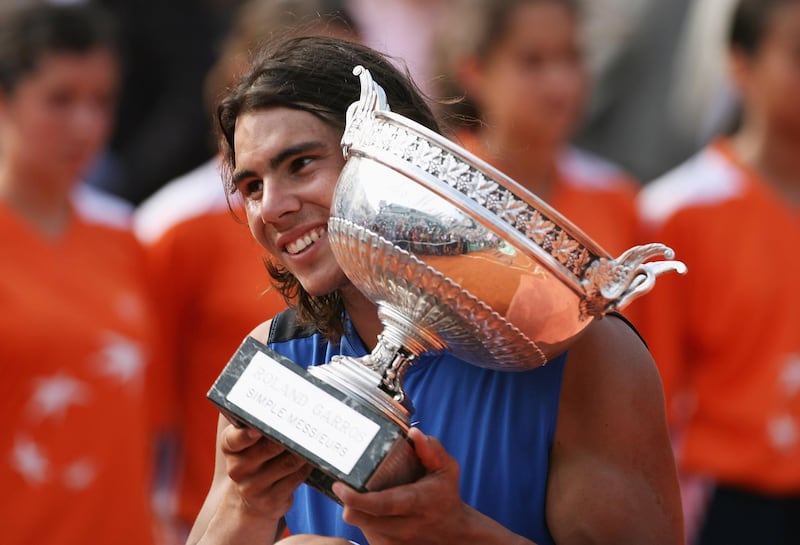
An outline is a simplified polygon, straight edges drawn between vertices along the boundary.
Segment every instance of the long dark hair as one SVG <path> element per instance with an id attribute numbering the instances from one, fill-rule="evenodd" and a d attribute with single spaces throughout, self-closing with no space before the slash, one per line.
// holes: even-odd
<path id="1" fill-rule="evenodd" d="M 352 69 L 358 64 L 369 69 L 375 81 L 383 87 L 392 110 L 435 130 L 439 130 L 435 117 L 422 95 L 409 76 L 398 70 L 387 57 L 365 46 L 345 40 L 321 36 L 304 36 L 282 39 L 265 44 L 255 59 L 249 71 L 223 99 L 217 110 L 217 126 L 219 145 L 223 160 L 224 181 L 229 194 L 236 192 L 230 180 L 236 165 L 234 134 L 236 119 L 245 113 L 272 107 L 286 107 L 308 112 L 343 132 L 347 107 L 360 97 L 360 84 Z M 265 263 L 276 287 L 290 305 L 296 308 L 299 323 L 314 326 L 330 340 L 337 341 L 343 333 L 344 305 L 338 292 L 316 297 L 309 295 L 295 277 L 278 263 L 268 258 Z"/>

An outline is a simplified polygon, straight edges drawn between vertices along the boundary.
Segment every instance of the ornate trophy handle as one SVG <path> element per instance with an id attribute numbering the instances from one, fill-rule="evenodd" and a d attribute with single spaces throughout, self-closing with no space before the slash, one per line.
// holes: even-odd
<path id="1" fill-rule="evenodd" d="M 390 111 L 385 92 L 381 86 L 373 81 L 369 70 L 358 64 L 353 70 L 353 74 L 359 77 L 361 88 L 359 100 L 351 104 L 346 111 L 346 126 L 341 141 L 342 148 L 345 159 L 349 156 L 350 149 L 356 142 L 356 138 L 362 133 L 361 128 L 364 121 L 370 119 L 373 111 Z"/>
<path id="2" fill-rule="evenodd" d="M 630 248 L 617 259 L 611 260 L 603 258 L 598 260 L 589 267 L 582 282 L 587 296 L 582 304 L 582 312 L 586 315 L 599 318 L 608 312 L 622 309 L 635 299 L 653 289 L 656 277 L 663 273 L 673 271 L 684 275 L 687 271 L 687 267 L 683 262 L 672 260 L 675 254 L 671 248 L 659 243 L 651 243 Z M 645 262 L 655 257 L 664 257 L 668 261 Z"/>

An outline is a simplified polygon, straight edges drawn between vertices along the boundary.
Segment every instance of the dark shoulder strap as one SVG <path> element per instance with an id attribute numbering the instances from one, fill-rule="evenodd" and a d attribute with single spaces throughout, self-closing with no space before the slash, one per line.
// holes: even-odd
<path id="1" fill-rule="evenodd" d="M 286 342 L 293 339 L 309 337 L 316 333 L 316 329 L 311 325 L 301 325 L 297 323 L 297 315 L 295 309 L 289 308 L 279 313 L 272 319 L 268 339 L 268 343 L 279 343 Z"/>
<path id="2" fill-rule="evenodd" d="M 646 348 L 648 346 L 647 343 L 640 333 L 632 323 L 631 321 L 627 319 L 624 315 L 616 311 L 612 311 L 607 314 L 607 316 L 613 316 L 619 319 L 629 326 L 640 339 Z"/>

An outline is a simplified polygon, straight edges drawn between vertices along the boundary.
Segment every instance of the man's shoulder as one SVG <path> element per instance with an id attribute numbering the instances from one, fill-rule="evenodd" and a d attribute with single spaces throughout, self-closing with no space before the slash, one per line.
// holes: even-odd
<path id="1" fill-rule="evenodd" d="M 576 340 L 569 350 L 567 364 L 567 376 L 574 375 L 573 380 L 565 380 L 565 384 L 578 382 L 587 386 L 601 387 L 602 383 L 617 388 L 624 385 L 639 387 L 645 385 L 649 387 L 661 386 L 657 368 L 644 341 L 632 324 L 620 315 L 612 314 L 599 319 L 595 319 Z"/>
<path id="2" fill-rule="evenodd" d="M 300 339 L 309 338 L 318 334 L 318 331 L 313 326 L 306 324 L 302 324 L 298 321 L 296 309 L 290 307 L 274 316 L 270 323 L 267 337 L 270 344 L 277 343 L 283 343 Z"/>
<path id="3" fill-rule="evenodd" d="M 582 535 L 610 542 L 618 540 L 620 533 L 629 537 L 631 542 L 654 543 L 676 543 L 680 532 L 680 497 L 666 422 L 664 396 L 659 375 L 653 360 L 642 341 L 630 326 L 614 316 L 607 316 L 590 324 L 570 349 L 563 383 L 556 436 L 552 454 L 551 485 L 548 490 L 548 522 L 556 541 L 567 535 Z M 576 525 L 575 512 L 587 513 Z M 597 494 L 586 494 L 586 490 L 596 490 Z"/>

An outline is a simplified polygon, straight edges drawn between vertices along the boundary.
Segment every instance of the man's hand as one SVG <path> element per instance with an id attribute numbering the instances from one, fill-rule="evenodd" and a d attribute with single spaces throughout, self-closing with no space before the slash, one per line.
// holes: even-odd
<path id="1" fill-rule="evenodd" d="M 262 516 L 269 520 L 274 520 L 282 518 L 292 505 L 294 491 L 309 475 L 312 468 L 302 459 L 275 442 L 270 440 L 252 428 L 229 425 L 222 431 L 220 438 L 220 448 L 225 460 L 227 474 L 233 482 L 246 514 Z"/>
<path id="2" fill-rule="evenodd" d="M 210 490 L 187 541 L 188 545 L 199 543 L 273 543 L 283 528 L 283 517 L 292 505 L 294 491 L 307 477 L 312 469 L 304 460 L 292 454 L 283 447 L 252 428 L 234 426 L 228 419 L 220 415 L 217 432 L 217 448 L 214 479 Z"/>
<path id="3" fill-rule="evenodd" d="M 461 499 L 459 489 L 459 468 L 456 460 L 449 455 L 437 439 L 424 435 L 419 429 L 411 428 L 409 438 L 413 441 L 416 452 L 428 473 L 416 482 L 377 492 L 360 493 L 340 482 L 333 484 L 333 491 L 344 503 L 343 518 L 345 522 L 360 527 L 370 545 L 438 545 L 458 543 L 515 543 L 519 536 L 515 536 L 495 522 L 466 505 Z"/>

